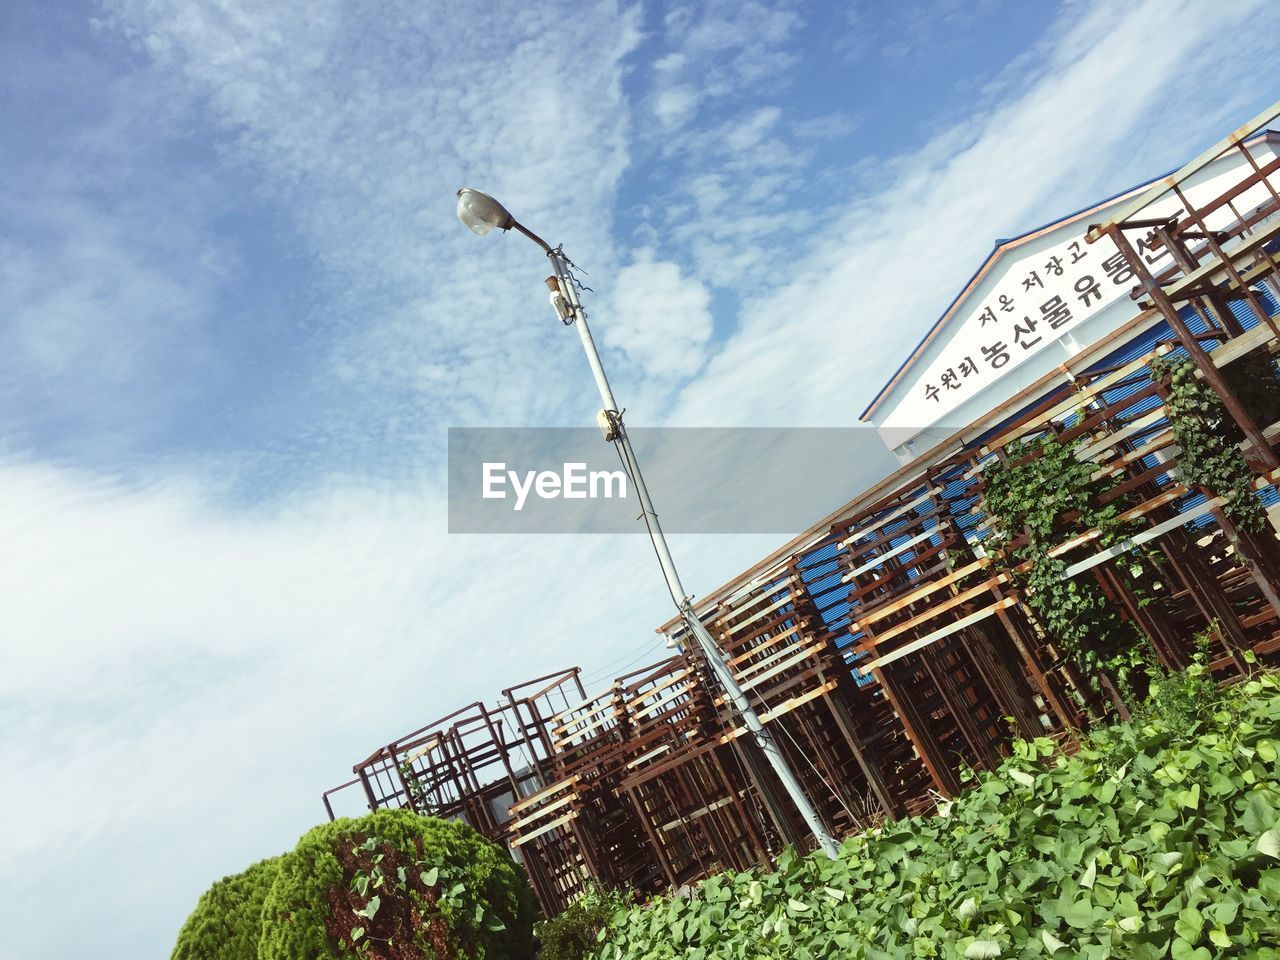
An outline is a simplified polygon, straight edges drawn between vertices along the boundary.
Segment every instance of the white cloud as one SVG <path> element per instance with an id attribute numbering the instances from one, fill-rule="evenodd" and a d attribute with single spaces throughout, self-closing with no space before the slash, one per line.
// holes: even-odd
<path id="1" fill-rule="evenodd" d="M 189 225 L 170 224 L 160 227 L 113 217 L 84 203 L 43 206 L 40 226 L 63 239 L 40 253 L 11 241 L 0 244 L 0 299 L 7 321 L 0 333 L 0 379 L 4 380 L 10 437 L 32 421 L 53 427 L 71 421 L 100 435 L 133 416 L 163 422 L 165 412 L 146 408 L 157 400 L 173 404 L 186 397 L 183 378 L 172 376 L 179 365 L 193 372 L 209 362 L 207 291 L 221 280 L 217 267 L 185 276 L 156 265 L 154 247 L 193 242 Z M 148 385 L 147 400 L 126 388 Z M 37 396 L 32 393 L 33 382 L 41 385 Z"/>
<path id="2" fill-rule="evenodd" d="M 767 81 L 780 82 L 786 69 L 798 59 L 795 51 L 784 46 L 802 23 L 793 3 L 732 2 L 724 0 L 701 4 L 673 3 L 662 18 L 666 41 L 673 50 L 653 63 L 654 89 L 650 104 L 663 133 L 671 134 L 690 124 L 704 103 L 740 93 Z"/>
<path id="3" fill-rule="evenodd" d="M 664 73 L 679 70 L 685 63 L 687 58 L 685 54 L 677 52 L 672 52 L 655 60 L 653 64 L 653 68 L 656 73 Z"/>
<path id="4" fill-rule="evenodd" d="M 22 509 L 5 511 L 0 528 L 6 551 L 6 601 L 0 605 L 0 636 L 7 638 L 0 684 L 0 763 L 15 779 L 0 795 L 0 816 L 21 827 L 10 837 L 0 883 L 13 916 L 42 917 L 52 883 L 76 920 L 49 943 L 47 924 L 30 922 L 5 934 L 14 955 L 84 956 L 164 955 L 180 921 L 209 881 L 282 848 L 323 816 L 319 793 L 347 777 L 351 762 L 470 697 L 493 697 L 511 683 L 576 663 L 591 672 L 645 650 L 650 660 L 662 655 L 651 632 L 670 607 L 643 537 L 444 537 L 443 504 L 437 489 L 414 493 L 337 481 L 279 508 L 246 510 L 194 479 L 177 478 L 143 487 L 65 469 L 11 462 L 0 464 L 0 499 Z M 691 582 L 730 575 L 733 567 L 690 565 Z M 720 560 L 739 565 L 751 554 L 729 548 Z"/>
<path id="5" fill-rule="evenodd" d="M 1197 129 L 1211 129 L 1210 116 L 1225 130 L 1237 116 L 1223 109 L 1224 98 L 1239 103 L 1238 87 L 1262 52 L 1237 29 L 1260 5 L 1213 6 L 1186 1 L 1174 9 L 1167 3 L 1146 3 L 1120 15 L 1108 5 L 1081 9 L 1037 49 L 1040 68 L 980 113 L 942 131 L 918 152 L 858 172 L 859 191 L 838 192 L 808 210 L 811 238 L 770 285 L 743 303 L 740 328 L 711 360 L 704 375 L 684 392 L 673 416 L 682 424 L 852 424 L 862 407 L 990 249 L 992 238 L 1011 234 L 1130 185 L 1128 178 L 1152 175 L 1196 153 L 1204 144 L 1185 141 L 1186 117 L 1195 116 Z M 733 250 L 706 239 L 705 260 L 717 260 Z M 787 384 L 788 404 L 777 404 L 777 388 Z"/>
<path id="6" fill-rule="evenodd" d="M 737 123 L 726 133 L 725 144 L 730 151 L 743 152 L 759 148 L 771 130 L 778 124 L 782 111 L 778 106 L 766 106 L 757 110 L 743 121 Z"/>
<path id="7" fill-rule="evenodd" d="M 639 366 L 645 376 L 664 380 L 690 377 L 701 367 L 713 327 L 710 309 L 711 295 L 700 282 L 684 274 L 677 263 L 654 259 L 652 250 L 640 249 L 632 262 L 618 270 L 612 282 L 612 307 L 608 315 L 606 342 Z"/>
<path id="8" fill-rule="evenodd" d="M 671 129 L 681 127 L 691 120 L 701 98 L 692 85 L 682 84 L 669 87 L 659 92 L 654 98 L 654 112 L 664 128 Z"/>
<path id="9" fill-rule="evenodd" d="M 383 452 L 419 448 L 435 439 L 420 410 L 431 408 L 434 420 L 456 423 L 516 415 L 528 422 L 554 422 L 577 393 L 544 374 L 567 363 L 575 344 L 560 336 L 538 284 L 547 267 L 534 247 L 516 235 L 476 240 L 453 218 L 454 191 L 465 183 L 498 195 L 528 226 L 564 243 L 594 273 L 612 266 L 611 203 L 628 159 L 628 113 L 621 89 L 622 60 L 638 42 L 638 9 L 503 2 L 464 16 L 443 16 L 433 8 L 410 2 L 383 4 L 376 17 L 363 17 L 339 2 L 227 3 L 215 9 L 171 0 L 108 0 L 112 20 L 161 63 L 160 78 L 211 104 L 216 122 L 235 135 L 226 155 L 298 221 L 305 243 L 327 273 L 325 327 L 332 364 L 349 386 L 325 423 L 314 426 L 339 442 L 373 417 L 393 411 Z M 423 380 L 421 370 L 449 373 Z"/>
<path id="10" fill-rule="evenodd" d="M 287 431 L 278 446 L 138 461 L 115 453 L 118 472 L 54 467 L 26 455 L 0 462 L 6 570 L 0 761 L 18 785 L 0 793 L 0 813 L 22 827 L 0 878 L 0 897 L 27 921 L 7 931 L 14 954 L 67 957 L 161 955 L 199 891 L 218 875 L 285 847 L 322 813 L 317 796 L 374 744 L 509 682 L 575 661 L 592 670 L 647 650 L 668 606 L 643 538 L 444 538 L 442 494 L 433 465 L 447 423 L 589 423 L 595 407 L 577 343 L 546 307 L 537 252 L 518 235 L 475 240 L 452 220 L 453 189 L 464 183 L 488 189 L 586 265 L 604 308 L 597 331 L 637 420 L 666 409 L 686 377 L 676 422 L 846 424 L 990 246 L 990 241 L 1197 152 L 1184 130 L 1227 128 L 1239 117 L 1244 77 L 1259 77 L 1274 30 L 1227 34 L 1252 6 L 1071 7 L 1046 45 L 918 153 L 820 171 L 823 190 L 811 192 L 813 121 L 784 107 L 799 18 L 790 6 L 715 3 L 671 13 L 654 71 L 628 97 L 622 84 L 638 40 L 639 9 L 506 2 L 465 18 L 417 4 L 388 4 L 372 19 L 337 1 L 195 5 L 169 0 L 109 0 L 103 37 L 123 28 L 154 63 L 120 93 L 141 103 L 91 133 L 114 150 L 168 101 L 192 127 L 209 120 L 221 134 L 218 176 L 157 192 L 153 204 L 102 209 L 75 192 L 109 190 L 111 165 L 56 168 L 35 207 L 50 225 L 49 195 L 78 196 L 46 276 L 28 246 L 6 247 L 7 341 L 14 370 L 86 419 L 80 444 L 189 388 L 181 344 L 202 344 L 224 288 L 242 274 L 210 223 L 236 202 L 269 205 L 292 223 L 324 281 L 291 321 L 321 370 L 296 397 L 290 426 L 327 461 L 314 475 L 288 471 L 278 497 L 245 502 L 240 474 L 292 455 Z M 777 538 L 684 538 L 675 546 L 688 586 L 701 592 L 755 561 Z M 645 189 L 645 241 L 631 252 L 616 244 L 614 207 L 634 152 L 658 153 L 666 179 Z M 711 291 L 743 302 L 729 342 L 713 339 Z M 351 451 L 364 440 L 399 452 L 398 471 Z M 671 130 L 656 124 L 654 105 L 674 94 Z M 221 199 L 229 170 L 248 193 Z"/>
<path id="11" fill-rule="evenodd" d="M 7 225 L 0 247 L 0 430 L 8 447 L 20 449 L 42 441 L 46 449 L 71 448 L 82 454 L 128 449 L 175 422 L 192 396 L 192 382 L 219 372 L 210 329 L 212 292 L 241 276 L 240 255 L 211 227 L 229 203 L 214 173 L 172 154 L 177 132 L 190 117 L 134 74 L 118 75 L 93 58 L 66 52 L 47 62 L 36 49 L 6 45 L 0 51 L 0 85 L 11 91 L 12 149 L 6 150 L 6 175 L 0 183 L 0 215 Z"/>

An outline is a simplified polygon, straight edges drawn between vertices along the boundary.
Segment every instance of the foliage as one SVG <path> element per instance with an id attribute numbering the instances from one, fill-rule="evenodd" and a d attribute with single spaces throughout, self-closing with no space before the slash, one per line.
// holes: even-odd
<path id="1" fill-rule="evenodd" d="M 1066 578 L 1067 561 L 1049 551 L 1076 535 L 1096 528 L 1100 533 L 1095 545 L 1103 549 L 1125 540 L 1133 529 L 1120 518 L 1124 508 L 1117 499 L 1102 505 L 1100 499 L 1116 481 L 1096 478 L 1097 465 L 1077 457 L 1078 443 L 1063 443 L 1050 436 L 1037 441 L 1015 443 L 1006 448 L 1007 460 L 990 462 L 983 470 L 984 496 L 987 512 L 997 521 L 992 547 L 1005 550 L 1011 568 L 1026 567 L 1014 575 L 1029 605 L 1061 648 L 1086 671 L 1105 670 L 1123 682 L 1132 669 L 1144 661 L 1140 635 L 1134 626 L 1124 619 L 1091 577 Z M 1136 577 L 1150 573 L 1150 565 L 1144 554 L 1132 550 L 1118 559 L 1119 566 Z M 1010 548 L 1020 533 L 1025 535 L 1017 547 Z M 1134 579 L 1135 593 L 1141 582 Z"/>
<path id="2" fill-rule="evenodd" d="M 1015 743 L 1014 756 L 935 817 L 903 820 L 845 841 L 838 860 L 785 853 L 772 874 L 747 872 L 710 878 L 688 899 L 661 899 L 618 917 L 596 955 L 601 960 L 812 960 L 820 958 L 1083 958 L 1206 960 L 1217 957 L 1280 958 L 1280 774 L 1277 770 L 1280 730 L 1280 680 L 1264 673 L 1217 694 L 1191 726 L 1151 717 L 1115 727 L 1107 740 L 1087 741 L 1075 756 L 1065 757 L 1049 739 Z"/>
<path id="3" fill-rule="evenodd" d="M 1220 399 L 1209 386 L 1196 378 L 1194 365 L 1187 359 L 1154 358 L 1147 364 L 1153 379 L 1166 385 L 1167 391 L 1166 407 L 1174 437 L 1181 451 L 1178 457 L 1178 470 L 1187 485 L 1203 488 L 1226 499 L 1224 511 L 1238 528 L 1255 533 L 1262 532 L 1266 527 L 1266 517 L 1253 491 L 1255 475 L 1236 446 L 1241 437 L 1239 429 L 1227 413 Z"/>
<path id="4" fill-rule="evenodd" d="M 1211 630 L 1206 630 L 1194 638 L 1195 651 L 1191 663 L 1185 670 L 1164 672 L 1152 681 L 1148 698 L 1134 711 L 1138 725 L 1157 724 L 1185 734 L 1194 732 L 1206 718 L 1210 718 L 1222 708 L 1230 706 L 1231 700 L 1214 678 L 1210 665 L 1213 660 Z M 1250 650 L 1244 650 L 1241 657 L 1248 663 L 1256 663 L 1256 655 Z"/>
<path id="5" fill-rule="evenodd" d="M 480 960 L 522 960 L 532 955 L 532 928 L 537 909 L 523 872 L 503 851 L 463 823 L 420 816 L 408 810 L 383 810 L 359 819 L 343 819 L 311 829 L 282 861 L 278 878 L 264 904 L 259 960 L 326 960 L 356 957 L 403 960 L 448 960 L 465 957 Z"/>
<path id="6" fill-rule="evenodd" d="M 417 812 L 430 815 L 434 813 L 435 809 L 420 778 L 413 768 L 411 761 L 406 759 L 398 765 L 399 772 L 405 784 L 411 807 Z"/>
<path id="7" fill-rule="evenodd" d="M 1195 651 L 1190 665 L 1185 670 L 1169 671 L 1153 666 L 1148 695 L 1132 712 L 1131 724 L 1098 727 L 1087 734 L 1088 742 L 1103 755 L 1103 763 L 1116 768 L 1131 760 L 1131 750 L 1126 744 L 1130 729 L 1151 726 L 1171 731 L 1171 735 L 1183 737 L 1196 735 L 1202 725 L 1222 710 L 1232 708 L 1233 699 L 1214 679 L 1210 665 L 1212 658 L 1211 632 L 1207 630 L 1194 638 Z M 1244 651 L 1244 658 L 1251 663 L 1257 662 L 1253 651 Z"/>
<path id="8" fill-rule="evenodd" d="M 631 902 L 625 893 L 592 888 L 556 917 L 539 923 L 535 926 L 535 934 L 539 944 L 538 960 L 583 960 L 597 944 L 600 934 L 620 911 L 625 911 Z"/>
<path id="9" fill-rule="evenodd" d="M 171 955 L 171 960 L 257 960 L 263 902 L 278 874 L 281 857 L 262 860 L 239 874 L 227 877 L 213 884 L 200 898 L 195 909 L 182 927 Z"/>

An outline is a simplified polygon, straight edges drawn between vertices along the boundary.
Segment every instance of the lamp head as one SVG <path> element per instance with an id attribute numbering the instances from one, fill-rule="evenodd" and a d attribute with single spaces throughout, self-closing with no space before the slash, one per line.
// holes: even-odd
<path id="1" fill-rule="evenodd" d="M 514 219 L 502 204 L 489 195 L 471 188 L 458 189 L 457 214 L 461 222 L 474 233 L 484 236 L 494 229 L 510 230 L 514 223 Z"/>

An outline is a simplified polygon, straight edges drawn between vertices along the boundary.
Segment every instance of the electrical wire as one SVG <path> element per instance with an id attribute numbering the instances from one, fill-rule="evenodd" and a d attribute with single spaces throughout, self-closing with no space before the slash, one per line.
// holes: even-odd
<path id="1" fill-rule="evenodd" d="M 602 674 L 610 672 L 616 665 L 625 661 L 629 663 L 634 662 L 633 658 L 649 651 L 660 644 L 665 642 L 663 638 L 658 638 L 653 641 L 622 654 L 614 660 L 602 665 L 591 673 L 590 677 L 598 677 Z"/>
<path id="2" fill-rule="evenodd" d="M 589 272 L 582 268 L 573 261 L 564 253 L 562 243 L 554 251 L 557 256 L 562 260 L 565 265 L 569 278 L 578 290 L 594 293 L 595 291 L 581 282 L 576 275 L 577 271 L 589 276 Z"/>
<path id="3" fill-rule="evenodd" d="M 624 451 L 624 445 L 621 441 L 622 433 L 612 443 L 616 450 L 624 470 L 633 487 L 636 488 L 635 472 Z M 660 565 L 666 567 L 662 563 L 662 558 L 658 549 L 653 524 L 650 519 L 649 512 L 642 503 L 641 517 L 649 534 L 651 546 Z M 685 611 L 684 604 L 684 598 L 678 598 L 664 574 L 664 579 L 670 596 L 678 611 L 683 615 Z M 624 432 L 625 428 L 622 422 L 622 413 L 615 411 L 616 423 L 619 430 Z M 653 513 L 653 521 L 657 520 L 656 509 Z"/>
<path id="4" fill-rule="evenodd" d="M 849 816 L 857 820 L 856 816 L 832 784 L 821 772 L 805 752 L 779 717 L 777 723 L 794 747 L 794 752 L 800 754 L 823 786 Z M 754 691 L 743 690 L 744 699 L 747 699 L 749 707 L 755 708 L 750 702 L 753 697 L 766 713 L 769 708 L 768 703 Z M 771 600 L 775 595 L 780 597 L 786 592 L 786 588 L 775 590 L 765 588 L 765 592 Z M 780 751 L 784 749 L 784 744 L 778 738 L 773 738 Z M 759 747 L 759 734 L 752 737 Z M 794 613 L 794 599 L 792 604 Z"/>
<path id="5" fill-rule="evenodd" d="M 764 799 L 761 795 L 761 788 L 757 788 L 753 780 L 747 775 L 736 743 L 729 743 L 730 752 L 738 769 L 743 787 L 743 792 L 754 792 L 756 796 L 756 803 L 747 802 L 746 805 L 760 829 L 760 836 L 763 843 L 772 832 L 776 837 L 782 828 L 776 824 L 777 830 L 770 831 L 764 819 L 759 806 L 764 803 Z M 717 721 L 723 734 L 728 734 L 728 729 L 722 718 L 717 713 Z M 768 848 L 767 853 L 773 854 L 773 850 Z"/>
<path id="6" fill-rule="evenodd" d="M 625 427 L 620 410 L 607 412 L 619 432 L 612 444 L 617 452 L 623 470 L 634 489 L 638 486 L 636 479 L 639 467 L 628 458 L 629 449 L 622 441 L 625 436 Z M 783 730 L 792 741 L 797 752 L 801 753 L 819 780 L 852 818 L 853 814 L 831 784 L 820 772 L 809 757 L 805 755 L 789 731 L 783 725 Z M 651 511 L 642 504 L 641 517 L 649 534 L 651 546 L 660 565 L 665 567 L 657 545 L 654 524 L 657 520 L 656 510 Z M 566 265 L 570 280 L 580 290 L 591 290 L 578 280 L 573 271 L 581 269 L 568 258 L 561 247 L 555 251 Z M 673 603 L 683 616 L 687 614 L 686 607 L 687 598 L 679 598 L 664 575 L 664 580 Z M 641 654 L 630 662 L 636 662 L 645 654 Z M 758 743 L 760 736 L 756 734 L 752 736 Z M 579 308 L 585 314 L 585 308 L 579 303 Z M 717 686 L 723 686 L 716 677 Z"/>
<path id="7" fill-rule="evenodd" d="M 666 643 L 666 637 L 660 637 L 642 648 L 636 653 L 625 655 L 599 669 L 584 679 L 584 683 L 595 684 L 617 670 L 631 666 L 639 662 L 660 646 Z M 634 490 L 636 486 L 636 470 L 631 460 L 625 455 L 622 442 L 618 439 L 612 442 L 622 467 Z M 642 508 L 640 518 L 644 521 L 655 556 L 661 566 L 661 556 L 657 547 L 653 524 L 648 511 Z M 670 583 L 666 583 L 669 595 L 679 611 L 683 612 L 680 601 L 671 588 Z M 616 422 L 619 430 L 624 430 L 620 412 L 615 412 Z M 616 666 L 621 663 L 621 667 Z"/>
<path id="8" fill-rule="evenodd" d="M 823 775 L 810 758 L 802 749 L 792 733 L 785 726 L 779 717 L 779 726 L 793 744 L 795 751 L 803 757 L 820 781 L 845 812 L 856 822 L 858 818 L 847 804 L 831 782 Z"/>
<path id="9" fill-rule="evenodd" d="M 665 639 L 661 638 L 641 649 L 638 653 L 628 654 L 608 664 L 584 679 L 584 684 L 593 685 L 605 679 L 613 678 L 614 674 L 625 671 L 629 667 L 650 656 L 655 649 L 665 643 Z"/>

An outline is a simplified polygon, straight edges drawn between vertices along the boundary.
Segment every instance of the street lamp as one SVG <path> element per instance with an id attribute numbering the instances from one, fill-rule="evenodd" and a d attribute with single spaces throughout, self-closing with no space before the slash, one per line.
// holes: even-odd
<path id="1" fill-rule="evenodd" d="M 547 279 L 553 305 L 564 324 L 576 327 L 604 406 L 598 418 L 606 440 L 617 447 L 637 495 L 644 520 L 667 585 L 680 616 L 746 726 L 769 761 L 782 785 L 824 852 L 834 860 L 838 855 L 838 849 L 776 744 L 747 699 L 715 641 L 695 613 L 691 597 L 684 590 L 623 423 L 622 414 L 614 398 L 587 323 L 568 260 L 560 247 L 553 248 L 514 219 L 502 204 L 490 196 L 468 187 L 458 190 L 457 215 L 463 224 L 480 236 L 495 230 L 515 229 L 531 239 L 547 254 L 555 274 Z"/>

